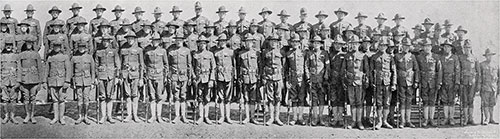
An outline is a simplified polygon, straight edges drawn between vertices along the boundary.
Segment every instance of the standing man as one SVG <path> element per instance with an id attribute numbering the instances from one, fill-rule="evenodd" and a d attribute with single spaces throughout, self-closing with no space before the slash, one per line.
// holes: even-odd
<path id="1" fill-rule="evenodd" d="M 143 17 L 145 12 L 141 7 L 137 6 L 136 8 L 135 6 L 134 12 L 131 13 L 134 15 L 135 19 L 134 23 L 133 21 L 131 25 L 132 27 L 132 31 L 134 31 L 134 33 L 137 33 L 142 30 L 142 25 L 148 20 L 144 20 Z"/>
<path id="2" fill-rule="evenodd" d="M 249 122 L 256 124 L 259 124 L 254 118 L 255 105 L 261 97 L 265 96 L 259 96 L 257 89 L 257 83 L 259 79 L 260 73 L 259 65 L 260 61 L 260 52 L 253 48 L 254 43 L 255 39 L 254 40 L 253 35 L 247 34 L 245 37 L 245 44 L 243 45 L 243 49 L 239 52 L 237 60 L 237 70 L 238 74 L 237 79 L 241 86 L 243 100 L 244 98 L 245 112 L 246 117 L 242 122 L 243 125 Z"/>
<path id="3" fill-rule="evenodd" d="M 493 109 L 496 104 L 499 93 L 498 87 L 500 84 L 500 82 L 499 78 L 500 72 L 498 65 L 494 65 L 492 62 L 492 58 L 496 53 L 491 52 L 490 49 L 486 49 L 485 54 L 482 55 L 485 56 L 486 60 L 480 63 L 479 68 L 479 80 L 478 85 L 481 85 L 480 89 L 481 103 L 481 111 L 485 117 L 483 122 L 481 121 L 483 125 L 494 124 L 499 124 L 493 120 L 494 109 Z"/>
<path id="4" fill-rule="evenodd" d="M 171 11 L 169 12 L 172 14 L 173 18 L 170 22 L 174 23 L 175 24 L 179 25 L 179 28 L 176 29 L 176 32 L 183 32 L 184 27 L 183 26 L 185 23 L 185 21 L 180 19 L 180 17 L 179 19 L 181 12 L 182 14 L 182 10 L 177 6 L 173 6 Z"/>
<path id="5" fill-rule="evenodd" d="M 19 56 L 18 61 L 20 65 L 19 69 L 21 74 L 19 75 L 21 80 L 20 81 L 20 90 L 22 91 L 24 98 L 25 109 L 26 115 L 25 119 L 23 121 L 25 124 L 31 121 L 31 123 L 38 123 L 34 118 L 35 106 L 35 100 L 37 92 L 40 90 L 40 84 L 45 83 L 45 79 L 43 77 L 43 69 L 42 60 L 40 54 L 35 49 L 35 45 L 38 38 L 34 36 L 30 36 L 25 39 L 25 44 L 21 48 L 25 50 L 20 53 Z"/>
<path id="6" fill-rule="evenodd" d="M 34 47 L 38 47 L 34 49 L 36 50 L 34 51 L 38 51 L 40 48 L 42 44 L 42 35 L 40 23 L 38 19 L 33 18 L 34 12 L 36 11 L 32 5 L 30 3 L 25 10 L 27 17 L 20 22 L 23 23 L 28 23 L 29 25 L 29 34 L 30 34 L 36 37 L 35 44 L 33 44 Z"/>
<path id="7" fill-rule="evenodd" d="M 198 51 L 197 44 L 198 38 L 199 40 L 199 35 L 195 30 L 197 26 L 196 22 L 192 21 L 193 20 L 188 20 L 184 26 L 185 26 L 185 36 L 187 36 L 186 41 L 185 39 L 187 47 L 193 52 Z"/>
<path id="8" fill-rule="evenodd" d="M 284 124 L 279 120 L 280 109 L 280 105 L 282 96 L 283 80 L 284 71 L 283 70 L 283 65 L 285 58 L 285 52 L 279 48 L 278 44 L 279 38 L 275 33 L 268 39 L 270 47 L 262 53 L 263 59 L 263 81 L 265 88 L 265 101 L 267 101 L 270 115 L 270 118 L 266 124 L 268 126 L 275 122 L 277 124 L 281 126 Z"/>
<path id="9" fill-rule="evenodd" d="M 218 21 L 214 22 L 215 28 L 215 35 L 218 36 L 222 34 L 222 33 L 227 34 L 227 32 L 226 27 L 228 26 L 228 22 L 225 20 L 226 14 L 229 11 L 224 7 L 226 6 L 220 6 L 216 12 L 219 18 Z"/>
<path id="10" fill-rule="evenodd" d="M 113 12 L 115 16 L 115 19 L 114 19 L 109 22 L 111 26 L 111 33 L 113 36 L 117 35 L 119 30 L 120 30 L 122 26 L 121 24 L 124 24 L 126 18 L 123 18 L 121 17 L 124 11 L 125 11 L 120 5 L 116 5 L 115 8 L 110 12 Z M 116 38 L 115 40 L 117 40 Z"/>
<path id="11" fill-rule="evenodd" d="M 373 28 L 373 31 L 371 32 L 380 32 L 381 36 L 388 36 L 389 32 L 391 32 L 391 28 L 389 26 L 385 25 L 384 24 L 387 19 L 387 18 L 384 13 L 379 13 L 375 18 L 377 22 L 377 26 Z M 371 39 L 374 40 L 378 41 L 378 39 Z"/>
<path id="12" fill-rule="evenodd" d="M 425 18 L 423 23 L 420 24 L 424 27 L 424 31 L 422 32 L 422 36 L 430 38 L 433 38 L 433 34 L 434 34 L 432 30 L 430 29 L 432 28 L 434 24 L 430 19 L 431 18 Z"/>
<path id="13" fill-rule="evenodd" d="M 79 4 L 77 3 L 73 3 L 70 9 L 68 10 L 72 11 L 73 15 L 73 16 L 68 19 L 67 18 L 66 24 L 66 28 L 64 29 L 68 30 L 68 37 L 71 37 L 71 34 L 73 34 L 73 31 L 76 27 L 76 23 L 79 21 L 85 21 L 86 23 L 86 19 L 83 17 L 79 15 L 80 11 L 83 7 L 79 6 Z M 86 32 L 87 32 L 86 28 L 85 31 Z"/>
<path id="14" fill-rule="evenodd" d="M 77 21 L 72 21 L 74 22 L 73 24 L 75 27 L 72 32 L 73 34 L 70 35 L 69 47 L 71 52 L 75 52 L 78 51 L 79 44 L 80 45 L 85 45 L 86 48 L 90 50 L 93 48 L 92 39 L 91 35 L 86 32 L 85 30 L 85 26 L 87 23 L 84 19 L 80 19 Z"/>
<path id="15" fill-rule="evenodd" d="M 394 59 L 396 67 L 397 73 L 397 94 L 399 98 L 399 110 L 401 114 L 400 119 L 401 120 L 399 125 L 396 125 L 400 128 L 409 127 L 414 128 L 415 126 L 410 122 L 411 114 L 411 107 L 412 101 L 415 95 L 415 90 L 418 86 L 419 82 L 419 69 L 416 57 L 408 51 L 412 48 L 412 43 L 410 37 L 405 37 L 402 41 L 402 52 L 395 54 Z"/>
<path id="16" fill-rule="evenodd" d="M 166 24 L 166 22 L 162 21 L 161 20 L 161 19 L 163 12 L 162 12 L 160 7 L 156 7 L 153 12 L 152 14 L 154 15 L 155 21 L 151 23 L 152 25 L 152 31 L 155 32 L 159 33 L 163 32 L 163 29 Z"/>
<path id="17" fill-rule="evenodd" d="M 239 19 L 236 23 L 237 27 L 237 33 L 241 36 L 245 36 L 246 33 L 247 35 L 250 26 L 250 22 L 247 20 L 245 18 L 247 14 L 247 13 L 244 7 L 241 7 L 238 11 L 238 15 Z"/>
<path id="18" fill-rule="evenodd" d="M 310 36 L 318 36 L 322 33 L 320 33 L 323 26 L 328 26 L 323 24 L 327 24 L 323 22 L 325 21 L 328 16 L 325 11 L 321 10 L 314 16 L 318 19 L 318 23 L 314 24 L 312 27 L 312 28 Z"/>
<path id="19" fill-rule="evenodd" d="M 349 22 L 345 21 L 344 22 L 344 17 L 348 15 L 348 14 L 349 13 L 342 8 L 337 9 L 339 10 L 334 11 L 335 15 L 337 16 L 337 20 L 331 23 L 330 25 L 331 35 L 329 36 L 335 36 L 338 34 L 342 35 L 343 39 L 346 40 L 348 39 L 346 38 L 348 37 L 344 36 L 344 32 L 346 31 L 347 27 L 352 26 Z"/>
<path id="20" fill-rule="evenodd" d="M 329 77 L 330 77 L 327 95 L 328 93 L 329 106 L 332 110 L 333 122 L 328 124 L 330 124 L 333 126 L 342 125 L 341 119 L 344 108 L 345 97 L 346 93 L 347 86 L 344 85 L 343 79 L 344 75 L 341 74 L 342 70 L 342 64 L 346 57 L 346 49 L 343 48 L 346 47 L 346 42 L 342 38 L 340 34 L 334 38 L 333 48 L 329 52 L 329 57 L 330 63 L 328 71 Z"/>
<path id="21" fill-rule="evenodd" d="M 56 44 L 57 42 L 60 46 L 61 45 L 60 51 L 67 55 L 71 54 L 70 53 L 69 42 L 67 35 L 63 32 L 64 25 L 64 21 L 62 20 L 57 20 L 52 23 L 50 23 L 50 28 L 52 29 L 51 33 L 46 35 L 44 39 L 45 53 L 44 51 L 45 56 L 44 60 L 45 59 L 52 54 L 53 48 Z"/>
<path id="22" fill-rule="evenodd" d="M 319 125 L 324 126 L 325 124 L 322 119 L 323 111 L 326 104 L 326 96 L 325 90 L 323 87 L 323 81 L 330 79 L 329 78 L 327 66 L 329 68 L 330 64 L 328 53 L 325 51 L 320 49 L 323 42 L 319 36 L 315 36 L 311 41 L 313 44 L 313 49 L 308 51 L 306 55 L 305 64 L 305 68 L 306 80 L 309 85 L 310 97 L 312 100 L 313 116 L 310 120 L 313 126 Z M 315 121 L 312 121 L 314 117 Z"/>
<path id="23" fill-rule="evenodd" d="M 18 23 L 17 19 L 16 19 L 12 17 L 11 16 L 13 10 L 12 9 L 10 5 L 11 4 L 5 4 L 4 7 L 5 8 L 1 11 L 4 13 L 4 17 L 1 18 L 0 21 L 3 21 L 8 24 L 7 25 L 10 31 L 10 34 L 15 35 L 17 31 L 17 27 L 16 27 Z"/>
<path id="24" fill-rule="evenodd" d="M 478 92 L 480 87 L 479 80 L 479 63 L 476 57 L 473 55 L 471 47 L 470 40 L 466 40 L 463 49 L 464 50 L 463 55 L 458 55 L 460 68 L 460 89 L 459 93 L 460 101 L 462 105 L 464 121 L 462 124 L 464 126 L 468 124 L 471 125 L 475 125 L 473 118 L 473 108 L 475 92 Z"/>
<path id="25" fill-rule="evenodd" d="M 164 87 L 166 83 L 166 78 L 168 67 L 168 62 L 167 51 L 161 47 L 160 42 L 161 44 L 161 38 L 158 33 L 154 33 L 151 39 L 153 43 L 145 48 L 145 63 L 146 75 L 147 83 L 146 84 L 149 89 L 150 106 L 151 112 L 151 118 L 146 122 L 151 123 L 157 121 L 160 123 L 164 122 L 161 116 L 162 112 L 162 106 L 165 101 L 167 101 L 167 94 L 163 94 L 164 90 Z"/>
<path id="26" fill-rule="evenodd" d="M 309 39 L 310 38 L 309 34 L 311 33 L 312 24 L 311 24 L 306 21 L 307 17 L 307 9 L 305 8 L 301 8 L 300 11 L 300 17 L 299 15 L 300 20 L 299 22 L 294 24 L 291 29 L 292 32 L 294 32 L 298 33 L 298 28 L 302 26 L 304 26 L 305 27 L 307 32 L 307 37 L 305 38 Z"/>
<path id="27" fill-rule="evenodd" d="M 5 112 L 1 110 L 5 117 L 2 121 L 2 124 L 6 124 L 9 120 L 13 122 L 11 123 L 18 124 L 18 121 L 14 119 L 15 113 L 15 109 L 14 105 L 18 100 L 18 94 L 17 89 L 20 85 L 20 80 L 19 71 L 21 66 L 18 59 L 18 54 L 15 53 L 14 44 L 15 41 L 13 37 L 11 38 L 6 38 L 0 45 L 5 45 L 5 49 L 1 50 L 0 55 L 0 77 L 1 81 L 0 86 L 0 91 L 2 91 L 2 98 L 3 102 L 6 102 L 6 108 Z"/>
<path id="28" fill-rule="evenodd" d="M 361 12 L 359 12 L 357 16 L 355 18 L 358 22 L 358 27 L 357 25 L 354 29 L 355 33 L 357 36 L 362 37 L 366 36 L 370 37 L 372 36 L 371 34 L 372 28 L 369 26 L 365 24 L 365 21 L 368 16 Z"/>
<path id="29" fill-rule="evenodd" d="M 451 53 L 452 44 L 449 40 L 445 40 L 443 44 L 440 45 L 443 47 L 444 52 L 440 59 L 442 65 L 442 69 L 443 77 L 442 87 L 439 93 L 439 98 L 444 106 L 444 121 L 439 121 L 438 124 L 441 122 L 446 125 L 448 123 L 452 126 L 454 125 L 455 105 L 455 99 L 460 86 L 460 62 L 458 56 Z"/>
<path id="30" fill-rule="evenodd" d="M 213 124 L 209 118 L 209 106 L 207 105 L 210 101 L 211 94 L 211 90 L 214 86 L 215 76 L 215 69 L 216 67 L 214 54 L 207 50 L 207 43 L 209 42 L 207 38 L 203 36 L 200 36 L 197 42 L 198 44 L 198 51 L 194 53 L 193 57 L 194 73 L 195 76 L 193 80 L 197 87 L 196 89 L 198 106 L 199 112 L 199 118 L 196 122 L 196 124 L 200 124 L 204 121 L 208 124 Z"/>
<path id="31" fill-rule="evenodd" d="M 254 42 L 253 49 L 256 49 L 256 51 L 262 52 L 263 47 L 265 39 L 266 39 L 264 35 L 258 32 L 258 30 L 260 27 L 260 26 L 255 19 L 253 19 L 250 25 L 249 33 L 248 34 L 252 35 L 255 40 L 252 42 Z"/>
<path id="32" fill-rule="evenodd" d="M 287 28 L 288 30 L 285 31 L 284 38 L 281 40 L 285 40 L 287 41 L 289 40 L 291 36 L 290 31 L 289 29 L 292 28 L 292 25 L 286 21 L 288 20 L 290 16 L 287 12 L 286 10 L 281 10 L 279 14 L 276 15 L 280 17 L 280 23 L 276 26 L 280 27 L 278 26 L 283 26 Z"/>
<path id="33" fill-rule="evenodd" d="M 455 31 L 458 37 L 456 41 L 454 41 L 452 45 L 455 46 L 452 49 L 452 53 L 458 55 L 464 54 L 463 53 L 463 47 L 465 43 L 465 40 L 468 40 L 466 36 L 466 34 L 469 32 L 462 26 L 458 26 L 456 30 Z"/>
<path id="34" fill-rule="evenodd" d="M 143 86 L 144 59 L 143 56 L 143 49 L 139 47 L 136 41 L 136 36 L 134 32 L 130 31 L 126 37 L 127 43 L 122 46 L 119 51 L 120 58 L 121 64 L 121 78 L 123 81 L 124 91 L 125 99 L 126 97 L 127 116 L 124 120 L 125 123 L 131 121 L 133 115 L 133 119 L 136 123 L 139 122 L 139 117 L 137 116 L 139 96 L 138 92 L 139 87 Z"/>
<path id="35" fill-rule="evenodd" d="M 66 31 L 64 27 L 60 27 L 65 25 L 65 21 L 58 19 L 58 17 L 62 11 L 56 6 L 54 6 L 47 12 L 51 15 L 52 19 L 46 22 L 45 25 L 43 32 L 43 45 L 45 50 L 44 51 L 44 58 L 45 60 L 48 56 L 48 50 L 52 50 L 51 49 L 47 47 L 50 47 L 48 35 L 58 33 L 65 35 L 67 40 L 67 38 Z M 54 28 L 58 28 L 57 31 L 54 31 L 53 27 Z M 65 48 L 67 46 L 63 44 L 63 47 L 61 48 Z M 54 25 L 52 24 L 63 24 L 61 25 Z"/>
<path id="36" fill-rule="evenodd" d="M 454 25 L 451 23 L 450 24 L 450 20 L 446 19 L 443 24 L 445 32 L 442 35 L 441 33 L 441 38 L 446 39 L 453 43 L 453 42 L 457 40 L 457 35 L 451 31 L 451 27 Z"/>
<path id="37" fill-rule="evenodd" d="M 89 124 L 91 123 L 87 117 L 88 115 L 88 110 L 89 102 L 96 96 L 91 94 L 91 88 L 95 87 L 95 65 L 93 57 L 87 52 L 89 48 L 87 47 L 88 43 L 87 41 L 80 41 L 76 43 L 78 48 L 75 52 L 71 59 L 71 63 L 74 69 L 72 71 L 73 76 L 72 77 L 72 88 L 76 90 L 78 106 L 79 117 L 74 124 L 78 124 L 82 122 Z M 103 117 L 99 122 L 101 125 L 104 121 L 105 115 L 103 112 Z"/>
<path id="38" fill-rule="evenodd" d="M 274 28 L 276 24 L 268 19 L 268 18 L 272 13 L 272 12 L 269 8 L 265 7 L 263 8 L 262 9 L 260 13 L 259 11 L 259 14 L 262 18 L 262 22 L 261 20 L 258 24 L 260 27 L 258 32 L 264 35 L 265 38 L 267 38 L 274 34 Z"/>
<path id="39" fill-rule="evenodd" d="M 305 104 L 306 98 L 304 81 L 303 79 L 304 75 L 305 59 L 305 55 L 304 51 L 300 47 L 300 36 L 293 32 L 291 40 L 291 46 L 290 50 L 286 52 L 285 57 L 284 72 L 287 92 L 289 93 L 289 98 L 286 98 L 286 101 L 290 101 L 288 102 L 292 103 L 287 105 L 292 105 L 293 119 L 290 123 L 290 125 L 295 125 L 297 121 L 297 123 L 302 124 L 304 120 L 303 117 L 303 112 Z"/>
<path id="40" fill-rule="evenodd" d="M 242 42 L 242 38 L 237 32 L 238 27 L 235 21 L 233 20 L 231 20 L 228 25 L 227 27 L 228 31 L 227 36 L 228 34 L 228 47 L 234 50 L 234 51 L 238 51 L 243 48 L 241 48 Z M 235 52 L 236 55 L 239 52 Z"/>
<path id="41" fill-rule="evenodd" d="M 216 103 L 218 103 L 220 110 L 221 118 L 216 122 L 221 125 L 225 121 L 230 124 L 232 124 L 232 120 L 230 118 L 230 105 L 232 93 L 231 90 L 234 84 L 234 79 L 236 76 L 236 68 L 235 70 L 236 65 L 234 51 L 228 47 L 226 43 L 228 39 L 225 34 L 221 34 L 217 40 L 219 43 L 216 48 L 214 52 L 216 67 L 215 74 L 216 72 L 216 88 L 217 86 L 216 93 Z M 224 106 L 221 105 L 224 104 Z"/>
<path id="42" fill-rule="evenodd" d="M 108 21 L 108 20 L 103 17 L 102 16 L 104 12 L 105 10 L 106 12 L 106 8 L 104 8 L 101 4 L 97 4 L 97 6 L 92 10 L 96 13 L 96 17 L 91 20 L 90 20 L 89 24 L 90 22 L 89 32 L 93 37 L 97 36 L 99 30 L 98 27 L 99 26 L 104 22 L 110 23 Z"/>
<path id="43" fill-rule="evenodd" d="M 190 21 L 192 21 L 196 23 L 197 25 L 194 31 L 198 34 L 199 34 L 203 33 L 205 28 L 204 28 L 207 23 L 207 21 L 210 21 L 206 17 L 202 15 L 203 7 L 202 7 L 200 2 L 196 0 L 194 8 L 195 10 L 195 17 L 191 18 Z"/>

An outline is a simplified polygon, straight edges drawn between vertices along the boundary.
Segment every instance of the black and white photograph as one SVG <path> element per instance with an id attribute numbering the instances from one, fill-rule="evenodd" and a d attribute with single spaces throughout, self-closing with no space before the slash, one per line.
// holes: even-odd
<path id="1" fill-rule="evenodd" d="M 105 0 L 0 0 L 0 138 L 399 138 L 500 138 L 500 107 L 497 107 L 500 85 L 500 1 L 496 0 L 351 0 Z"/>

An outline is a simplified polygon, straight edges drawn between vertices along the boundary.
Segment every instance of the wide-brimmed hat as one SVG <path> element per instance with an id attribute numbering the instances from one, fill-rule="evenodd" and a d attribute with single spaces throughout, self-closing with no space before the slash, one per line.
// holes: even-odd
<path id="1" fill-rule="evenodd" d="M 225 13 L 229 12 L 226 8 L 225 6 L 220 6 L 216 12 L 217 13 Z"/>
<path id="2" fill-rule="evenodd" d="M 348 15 L 348 12 L 341 7 L 342 8 L 340 8 L 337 10 L 333 12 L 336 14 L 340 12 L 346 14 L 344 15 Z"/>
<path id="3" fill-rule="evenodd" d="M 132 11 L 132 14 L 143 13 L 146 11 L 142 10 L 142 8 L 138 6 L 136 7 L 135 8 L 133 13 Z"/>
<path id="4" fill-rule="evenodd" d="M 485 57 L 491 55 L 496 55 L 496 53 L 492 52 L 491 51 L 488 47 L 485 51 L 485 54 L 482 55 L 485 56 Z"/>
<path id="5" fill-rule="evenodd" d="M 167 21 L 166 27 L 174 26 L 174 27 L 178 28 L 181 26 L 177 24 L 179 23 L 177 23 L 172 21 L 168 22 Z"/>
<path id="6" fill-rule="evenodd" d="M 132 31 L 128 31 L 125 37 L 126 38 L 132 37 L 135 38 L 137 37 L 135 33 Z"/>
<path id="7" fill-rule="evenodd" d="M 111 27 L 111 24 L 109 22 L 105 21 L 104 22 L 100 22 L 102 23 L 98 26 L 98 28 L 107 27 Z"/>
<path id="8" fill-rule="evenodd" d="M 55 11 L 56 12 L 62 13 L 61 12 L 63 11 L 61 10 L 56 6 L 53 6 L 48 12 L 49 14 Z"/>
<path id="9" fill-rule="evenodd" d="M 27 26 L 29 26 L 27 27 L 31 26 L 28 22 L 22 21 L 16 25 L 19 26 L 24 26 L 22 25 Z"/>
<path id="10" fill-rule="evenodd" d="M 269 13 L 267 14 L 272 14 L 272 12 L 268 7 L 264 7 L 264 9 L 263 7 L 260 13 L 259 11 L 259 15 L 260 15 L 265 12 Z"/>
<path id="11" fill-rule="evenodd" d="M 152 14 L 163 14 L 163 12 L 162 12 L 160 7 L 156 7 L 153 12 Z"/>
<path id="12" fill-rule="evenodd" d="M 35 7 L 31 4 L 28 4 L 26 9 L 23 11 L 37 11 L 33 8 Z"/>
<path id="13" fill-rule="evenodd" d="M 272 34 L 268 37 L 267 36 L 267 40 L 271 40 L 269 41 L 274 40 L 278 40 L 279 42 L 280 38 L 276 33 L 274 33 Z"/>
<path id="14" fill-rule="evenodd" d="M 84 20 L 86 19 L 81 18 L 79 19 L 75 22 L 75 25 L 82 25 L 83 24 L 84 25 L 89 24 Z"/>
<path id="15" fill-rule="evenodd" d="M 282 9 L 278 15 L 277 13 L 277 16 L 290 17 L 290 16 L 287 12 L 287 11 L 283 9 L 283 11 Z"/>
<path id="16" fill-rule="evenodd" d="M 274 28 L 279 29 L 280 29 L 288 31 L 289 30 L 289 26 L 285 24 L 280 24 L 278 25 Z"/>
<path id="17" fill-rule="evenodd" d="M 227 27 L 229 28 L 230 27 L 237 27 L 236 21 L 234 20 L 230 20 Z"/>
<path id="18" fill-rule="evenodd" d="M 238 11 L 239 14 L 247 14 L 246 9 L 244 7 L 240 7 L 240 9 Z"/>
<path id="19" fill-rule="evenodd" d="M 155 32 L 154 32 L 151 37 L 150 40 L 162 40 L 162 39 L 159 33 Z"/>
<path id="20" fill-rule="evenodd" d="M 177 6 L 173 6 L 170 12 L 168 13 L 182 12 L 182 10 Z"/>
<path id="21" fill-rule="evenodd" d="M 10 4 L 7 4 L 3 7 L 5 8 L 1 11 L 13 11 L 11 5 Z"/>
<path id="22" fill-rule="evenodd" d="M 199 39 L 195 41 L 198 42 L 204 42 L 208 43 L 209 42 L 208 38 L 207 38 L 203 35 L 199 35 L 201 36 L 197 38 Z"/>
<path id="23" fill-rule="evenodd" d="M 290 37 L 291 37 L 290 40 L 292 42 L 299 42 L 300 41 L 300 37 L 299 34 L 295 33 L 292 33 Z"/>
<path id="24" fill-rule="evenodd" d="M 345 42 L 340 34 L 337 34 L 333 39 L 333 43 L 340 44 L 344 44 L 347 42 Z"/>
<path id="25" fill-rule="evenodd" d="M 120 5 L 116 5 L 114 9 L 113 8 L 112 12 L 122 12 L 126 10 L 124 9 L 120 6 Z"/>
<path id="26" fill-rule="evenodd" d="M 307 9 L 303 7 L 303 8 L 300 9 L 300 15 L 306 15 L 307 13 Z"/>
<path id="27" fill-rule="evenodd" d="M 202 9 L 202 7 L 201 2 L 197 1 L 196 0 L 195 4 L 194 8 L 195 6 L 195 10 L 198 9 Z"/>
<path id="28" fill-rule="evenodd" d="M 369 17 L 365 14 L 361 12 L 359 12 L 355 18 L 355 19 L 362 18 L 366 18 Z"/>
<path id="29" fill-rule="evenodd" d="M 217 41 L 227 41 L 228 39 L 226 34 L 223 33 L 219 35 Z"/>
<path id="30" fill-rule="evenodd" d="M 406 18 L 402 15 L 398 13 L 399 14 L 396 14 L 392 20 L 395 20 L 404 19 Z"/>
<path id="31" fill-rule="evenodd" d="M 384 13 L 380 13 L 374 18 L 376 19 L 380 19 L 387 20 L 387 18 Z"/>
<path id="32" fill-rule="evenodd" d="M 319 42 L 323 43 L 324 42 L 321 38 L 321 37 L 317 35 L 313 37 L 314 38 L 309 41 L 313 42 Z"/>
<path id="33" fill-rule="evenodd" d="M 411 29 L 416 30 L 424 31 L 423 27 L 421 26 L 423 25 L 417 24 Z"/>
<path id="34" fill-rule="evenodd" d="M 214 22 L 208 21 L 207 21 L 204 27 L 205 28 L 215 28 L 216 26 L 212 23 Z"/>
<path id="35" fill-rule="evenodd" d="M 321 10 L 318 12 L 319 13 L 314 16 L 317 18 L 320 16 L 325 16 L 326 19 L 328 16 L 325 11 Z"/>
<path id="36" fill-rule="evenodd" d="M 64 26 L 65 25 L 64 21 L 60 20 L 55 20 L 52 24 L 48 25 L 52 27 L 53 26 Z"/>
<path id="37" fill-rule="evenodd" d="M 106 11 L 106 7 L 105 9 L 101 4 L 97 4 L 95 8 L 94 7 L 93 11 L 100 10 Z"/>
<path id="38" fill-rule="evenodd" d="M 402 45 L 407 46 L 411 46 L 412 45 L 412 41 L 411 38 L 407 37 L 406 37 L 402 39 Z"/>
<path id="39" fill-rule="evenodd" d="M 425 18 L 423 23 L 421 24 L 424 25 L 434 25 L 434 22 L 433 24 L 430 18 Z"/>
<path id="40" fill-rule="evenodd" d="M 456 30 L 454 31 L 455 33 L 459 31 L 463 31 L 466 35 L 468 32 L 463 26 L 458 26 Z"/>
<path id="41" fill-rule="evenodd" d="M 447 39 L 441 44 L 440 45 L 444 47 L 444 46 L 448 46 L 453 47 L 452 42 L 448 39 Z"/>
<path id="42" fill-rule="evenodd" d="M 71 7 L 70 6 L 69 10 L 79 9 L 82 9 L 84 7 L 82 7 L 77 3 L 73 3 Z"/>

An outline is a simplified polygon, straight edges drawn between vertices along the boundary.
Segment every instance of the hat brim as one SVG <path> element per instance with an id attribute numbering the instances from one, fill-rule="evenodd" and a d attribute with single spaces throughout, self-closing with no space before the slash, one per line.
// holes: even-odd
<path id="1" fill-rule="evenodd" d="M 106 11 L 106 8 L 94 8 L 93 11 L 100 10 Z"/>
<path id="2" fill-rule="evenodd" d="M 37 11 L 34 9 L 25 9 L 24 11 L 26 12 L 31 11 Z"/>
<path id="3" fill-rule="evenodd" d="M 133 35 L 128 35 L 124 37 L 127 38 L 131 38 L 129 37 L 137 38 L 137 36 Z"/>
<path id="4" fill-rule="evenodd" d="M 422 23 L 422 25 L 434 25 L 434 23 Z"/>
<path id="5" fill-rule="evenodd" d="M 204 42 L 207 43 L 210 41 L 208 40 L 197 40 L 196 43 Z"/>
<path id="6" fill-rule="evenodd" d="M 496 55 L 496 53 L 486 53 L 488 54 L 483 54 L 483 56 L 485 56 Z"/>
<path id="7" fill-rule="evenodd" d="M 368 16 L 363 15 L 361 16 L 356 16 L 355 19 L 362 18 L 368 18 Z"/>
<path id="8" fill-rule="evenodd" d="M 111 12 L 122 12 L 126 10 L 123 9 L 115 9 L 111 10 Z"/>
<path id="9" fill-rule="evenodd" d="M 417 30 L 424 31 L 424 29 L 418 28 L 410 28 L 413 30 Z"/>
<path id="10" fill-rule="evenodd" d="M 348 12 L 344 11 L 337 11 L 339 10 L 333 12 L 336 14 L 340 12 L 346 14 L 344 15 L 348 15 Z"/>
<path id="11" fill-rule="evenodd" d="M 455 30 L 454 32 L 456 33 L 460 31 L 462 31 L 466 34 L 469 32 L 466 30 L 460 29 L 462 30 Z"/>
<path id="12" fill-rule="evenodd" d="M 52 25 L 48 25 L 52 27 L 56 26 L 60 26 L 61 27 L 65 25 L 62 24 L 50 24 Z"/>
<path id="13" fill-rule="evenodd" d="M 445 47 L 443 46 L 448 46 L 453 47 L 453 45 L 452 44 L 444 43 L 439 45 L 441 46 Z"/>
<path id="14" fill-rule="evenodd" d="M 326 18 L 329 16 L 325 14 L 318 14 L 314 16 L 317 18 L 320 16 L 324 16 Z"/>
<path id="15" fill-rule="evenodd" d="M 226 13 L 230 11 L 227 10 L 223 10 L 225 11 L 216 11 L 216 13 Z"/>
<path id="16" fill-rule="evenodd" d="M 261 14 L 267 12 L 268 14 L 272 14 L 272 11 L 263 11 L 258 13 L 259 15 L 263 15 Z"/>
<path id="17" fill-rule="evenodd" d="M 77 23 L 74 25 L 83 25 L 81 24 L 86 25 L 89 23 L 85 22 L 81 22 L 83 23 Z"/>
<path id="18" fill-rule="evenodd" d="M 26 23 L 20 23 L 16 25 L 19 26 L 23 26 L 21 25 L 32 26 L 30 24 Z"/>
<path id="19" fill-rule="evenodd" d="M 170 11 L 169 13 L 184 12 L 181 10 L 172 10 L 174 11 Z"/>
<path id="20" fill-rule="evenodd" d="M 69 10 L 80 9 L 84 8 L 82 7 L 71 7 L 73 8 L 69 8 Z"/>
<path id="21" fill-rule="evenodd" d="M 280 14 L 282 13 L 276 15 L 279 16 L 290 17 L 292 15 L 284 14 Z"/>
<path id="22" fill-rule="evenodd" d="M 145 11 L 135 11 L 133 12 L 132 13 L 132 14 L 145 13 Z"/>
<path id="23" fill-rule="evenodd" d="M 380 19 L 387 20 L 387 18 L 385 17 L 375 17 L 375 19 Z"/>
<path id="24" fill-rule="evenodd" d="M 1 10 L 4 11 L 14 11 L 10 9 L 6 9 L 8 10 Z"/>
<path id="25" fill-rule="evenodd" d="M 55 11 L 61 13 L 62 13 L 62 10 L 56 9 L 52 9 L 48 11 L 49 14 Z"/>
<path id="26" fill-rule="evenodd" d="M 216 26 L 206 26 L 203 28 L 216 28 Z"/>
<path id="27" fill-rule="evenodd" d="M 163 14 L 163 12 L 154 12 L 151 14 Z"/>
<path id="28" fill-rule="evenodd" d="M 398 20 L 405 19 L 405 17 L 401 17 L 397 18 L 393 18 L 392 20 Z"/>

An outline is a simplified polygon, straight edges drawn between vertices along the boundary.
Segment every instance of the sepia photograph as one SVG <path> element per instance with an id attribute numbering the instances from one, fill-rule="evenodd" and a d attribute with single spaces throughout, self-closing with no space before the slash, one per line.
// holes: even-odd
<path id="1" fill-rule="evenodd" d="M 0 138 L 422 138 L 500 138 L 500 109 L 497 105 L 500 86 L 500 1 L 496 0 L 351 0 L 99 0 L 0 0 Z"/>

